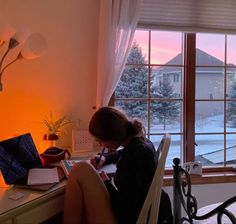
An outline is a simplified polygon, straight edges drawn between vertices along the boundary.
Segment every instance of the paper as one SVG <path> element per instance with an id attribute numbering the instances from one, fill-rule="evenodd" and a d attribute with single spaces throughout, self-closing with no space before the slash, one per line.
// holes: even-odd
<path id="1" fill-rule="evenodd" d="M 28 175 L 28 179 L 27 184 L 30 185 L 46 184 L 53 183 L 58 183 L 59 181 L 58 171 L 56 167 L 54 168 L 36 168 L 30 169 Z"/>
<path id="2" fill-rule="evenodd" d="M 8 198 L 13 200 L 17 200 L 23 197 L 24 197 L 24 193 L 20 192 L 14 192 L 13 194 L 9 195 L 9 197 Z"/>

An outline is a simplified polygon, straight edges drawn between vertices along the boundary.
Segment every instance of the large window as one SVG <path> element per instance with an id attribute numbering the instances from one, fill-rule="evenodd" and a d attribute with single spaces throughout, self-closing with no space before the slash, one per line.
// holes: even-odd
<path id="1" fill-rule="evenodd" d="M 167 166 L 172 166 L 172 161 L 174 157 L 180 157 L 185 161 L 190 161 L 197 160 L 202 162 L 204 166 L 224 166 L 231 165 L 236 163 L 236 43 L 236 36 L 231 35 L 196 33 L 198 34 L 189 34 L 178 32 L 171 32 L 151 30 L 136 30 L 133 45 L 131 50 L 124 70 L 115 92 L 115 106 L 121 108 L 126 111 L 129 116 L 140 118 L 144 123 L 147 131 L 147 135 L 157 147 L 164 132 L 169 132 L 172 136 L 172 141 L 167 160 Z"/>

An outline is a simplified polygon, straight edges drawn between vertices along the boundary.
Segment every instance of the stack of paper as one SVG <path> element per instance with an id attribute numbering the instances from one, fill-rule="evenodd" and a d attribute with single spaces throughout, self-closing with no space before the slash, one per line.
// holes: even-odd
<path id="1" fill-rule="evenodd" d="M 48 184 L 53 183 L 58 183 L 59 181 L 58 171 L 56 167 L 54 168 L 34 168 L 29 170 L 27 184 L 30 185 Z"/>

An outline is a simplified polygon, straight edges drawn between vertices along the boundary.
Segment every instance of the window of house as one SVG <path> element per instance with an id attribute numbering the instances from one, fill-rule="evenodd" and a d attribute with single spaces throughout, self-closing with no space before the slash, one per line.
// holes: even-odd
<path id="1" fill-rule="evenodd" d="M 179 82 L 179 74 L 175 74 L 177 73 L 173 74 L 173 82 Z"/>
<path id="2" fill-rule="evenodd" d="M 201 161 L 204 166 L 220 166 L 235 165 L 236 157 L 236 121 L 236 80 L 235 76 L 236 72 L 236 36 L 232 35 L 199 33 L 193 34 L 178 32 L 172 32 L 153 30 L 145 30 L 137 29 L 134 38 L 133 44 L 124 70 L 115 92 L 115 106 L 124 109 L 130 117 L 137 117 L 141 119 L 146 127 L 147 135 L 157 147 L 164 133 L 167 132 L 172 135 L 172 141 L 166 164 L 170 168 L 174 157 L 179 157 L 186 161 Z"/>

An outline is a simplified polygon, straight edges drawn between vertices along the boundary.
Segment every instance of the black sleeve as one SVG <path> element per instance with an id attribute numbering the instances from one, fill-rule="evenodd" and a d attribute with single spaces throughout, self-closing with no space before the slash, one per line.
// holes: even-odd
<path id="1" fill-rule="evenodd" d="M 103 164 L 109 164 L 113 163 L 116 164 L 121 156 L 122 155 L 122 151 L 124 150 L 121 149 L 119 150 L 118 150 L 115 152 L 111 154 L 107 154 L 103 156 L 105 156 L 105 163 Z"/>

